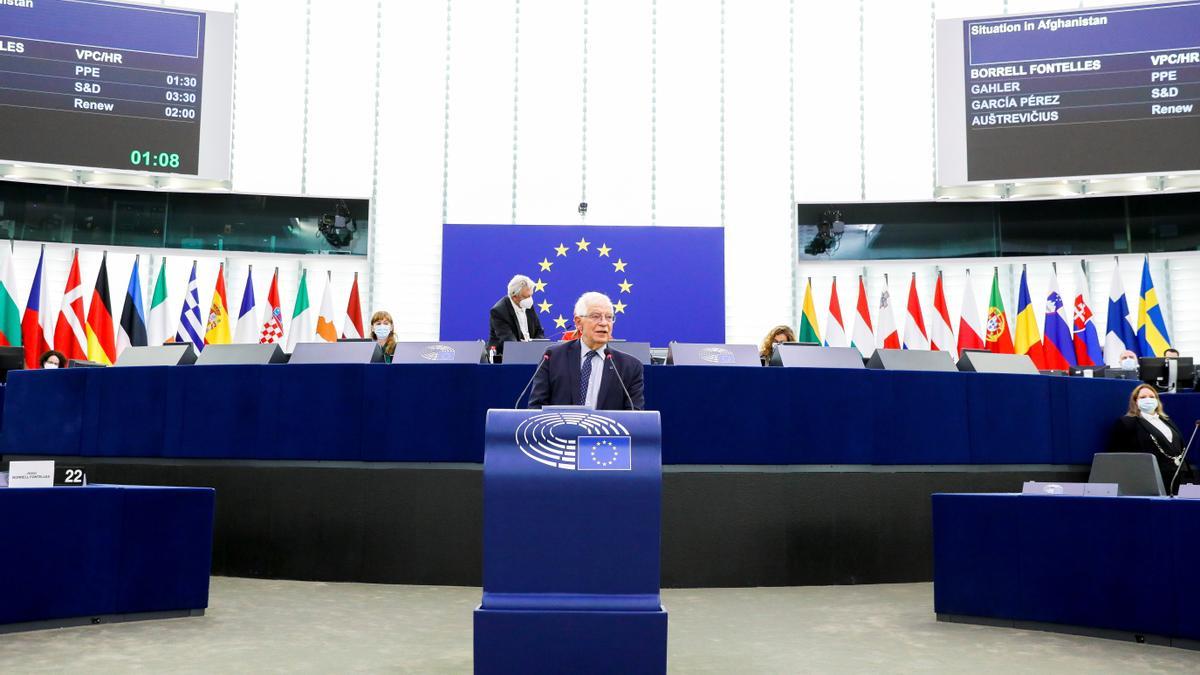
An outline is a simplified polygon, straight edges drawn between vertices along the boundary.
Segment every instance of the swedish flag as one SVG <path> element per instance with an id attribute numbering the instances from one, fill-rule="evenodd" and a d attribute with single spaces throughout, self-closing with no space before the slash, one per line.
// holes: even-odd
<path id="1" fill-rule="evenodd" d="M 1144 261 L 1141 284 L 1137 322 L 1137 339 L 1140 356 L 1145 357 L 1162 356 L 1163 352 L 1170 347 L 1170 340 L 1151 276 L 1148 257 Z"/>

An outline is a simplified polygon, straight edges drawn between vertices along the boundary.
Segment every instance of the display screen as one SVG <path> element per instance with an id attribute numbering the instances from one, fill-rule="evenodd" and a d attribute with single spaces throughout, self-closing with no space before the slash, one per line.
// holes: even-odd
<path id="1" fill-rule="evenodd" d="M 86 0 L 0 0 L 0 160 L 192 175 L 218 179 L 228 179 L 232 65 L 232 15 Z"/>
<path id="2" fill-rule="evenodd" d="M 938 22 L 939 165 L 939 182 L 945 185 L 971 182 L 1060 177 L 1200 171 L 1200 1 Z"/>

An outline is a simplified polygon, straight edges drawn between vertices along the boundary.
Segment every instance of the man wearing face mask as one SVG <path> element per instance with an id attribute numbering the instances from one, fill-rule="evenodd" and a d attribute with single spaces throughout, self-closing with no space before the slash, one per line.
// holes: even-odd
<path id="1" fill-rule="evenodd" d="M 544 332 L 533 306 L 534 283 L 528 276 L 516 275 L 508 283 L 506 297 L 500 299 L 490 310 L 488 347 L 495 349 L 497 355 L 502 355 L 504 343 L 508 341 L 527 341 L 544 338 Z"/>

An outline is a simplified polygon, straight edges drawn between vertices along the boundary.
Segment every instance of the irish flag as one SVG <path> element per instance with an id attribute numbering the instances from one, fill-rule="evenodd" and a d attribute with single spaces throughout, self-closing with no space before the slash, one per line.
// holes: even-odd
<path id="1" fill-rule="evenodd" d="M 290 325 L 287 330 L 287 351 L 291 353 L 299 342 L 309 342 L 313 341 L 314 330 L 307 286 L 307 270 L 303 270 L 300 280 Z"/>

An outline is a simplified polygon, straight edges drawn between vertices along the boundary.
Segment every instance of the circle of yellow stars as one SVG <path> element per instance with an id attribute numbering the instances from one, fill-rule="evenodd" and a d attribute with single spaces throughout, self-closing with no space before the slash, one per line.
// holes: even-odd
<path id="1" fill-rule="evenodd" d="M 606 467 L 613 465 L 618 457 L 619 453 L 611 441 L 602 441 L 594 443 L 590 451 L 590 457 L 595 465 Z M 603 455 L 598 455 L 599 450 L 606 450 L 612 455 L 605 460 Z M 607 446 L 607 448 L 602 448 L 602 446 Z"/>
<path id="2" fill-rule="evenodd" d="M 592 248 L 593 242 L 588 242 L 585 237 L 574 243 L 575 251 L 562 242 L 552 249 L 555 253 L 555 261 L 546 256 L 538 264 L 539 272 L 550 273 L 558 258 L 567 257 L 571 253 L 590 253 L 594 251 L 600 257 L 610 258 L 610 263 L 614 268 L 614 273 L 622 275 L 622 281 L 618 282 L 618 300 L 613 304 L 615 314 L 623 314 L 629 306 L 620 296 L 624 294 L 632 294 L 633 283 L 628 281 L 626 269 L 629 263 L 618 257 L 615 262 L 611 261 L 613 249 L 602 242 L 599 247 Z M 543 294 L 541 302 L 535 304 L 540 313 L 550 314 L 553 306 Z M 561 312 L 553 319 L 556 329 L 566 329 L 570 318 L 563 316 Z M 549 282 L 539 277 L 534 284 L 534 293 L 545 293 Z"/>

